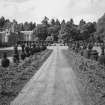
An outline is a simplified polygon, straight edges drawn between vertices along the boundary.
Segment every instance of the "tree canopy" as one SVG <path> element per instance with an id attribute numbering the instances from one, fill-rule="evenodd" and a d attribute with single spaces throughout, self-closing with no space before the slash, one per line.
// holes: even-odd
<path id="1" fill-rule="evenodd" d="M 67 22 L 63 19 L 60 23 L 59 19 L 56 19 L 52 18 L 51 20 L 47 17 L 45 16 L 41 22 L 41 24 L 36 24 L 36 22 L 27 22 L 27 21 L 23 23 L 19 23 L 15 20 L 11 21 L 8 19 L 4 19 L 6 18 L 2 16 L 0 19 L 0 27 L 1 31 L 3 29 L 10 28 L 15 31 L 13 32 L 28 31 L 32 31 L 33 29 L 34 33 L 34 37 L 36 37 L 40 40 L 45 40 L 50 38 L 50 36 L 53 37 L 53 40 L 57 41 L 59 38 L 64 40 L 65 41 L 73 39 L 74 40 L 92 40 L 94 39 L 103 41 L 105 38 L 105 14 L 97 21 L 99 22 L 86 22 L 85 20 L 81 19 L 78 25 L 75 24 L 73 19 L 72 18 L 68 21 Z"/>

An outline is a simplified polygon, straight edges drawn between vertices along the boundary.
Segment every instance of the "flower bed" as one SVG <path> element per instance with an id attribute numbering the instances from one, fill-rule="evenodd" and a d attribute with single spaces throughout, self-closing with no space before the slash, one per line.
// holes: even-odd
<path id="1" fill-rule="evenodd" d="M 97 62 L 89 60 L 90 59 L 85 59 L 85 58 L 79 55 L 74 53 L 75 52 L 69 51 L 68 50 L 68 54 L 70 58 L 70 64 L 77 75 L 77 76 L 79 79 L 79 80 L 81 83 L 84 90 L 90 99 L 89 105 L 105 105 L 105 67 L 104 67 Z"/>
<path id="2" fill-rule="evenodd" d="M 0 101 L 0 105 L 9 105 L 11 101 L 15 98 L 24 86 L 29 80 L 37 71 L 43 63 L 48 57 L 51 54 L 52 50 L 48 50 L 47 48 L 47 50 L 37 53 L 34 55 L 28 58 L 17 66 L 18 65 L 11 65 L 9 68 L 5 69 L 1 67 L 0 68 L 0 86 L 2 85 L 5 88 L 0 87 Z"/>

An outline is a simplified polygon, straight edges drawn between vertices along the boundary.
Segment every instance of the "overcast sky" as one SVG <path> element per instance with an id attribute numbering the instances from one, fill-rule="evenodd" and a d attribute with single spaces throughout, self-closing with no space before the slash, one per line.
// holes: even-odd
<path id="1" fill-rule="evenodd" d="M 44 16 L 46 16 L 50 18 L 57 18 L 61 20 L 63 19 L 70 20 L 70 18 L 73 18 L 76 24 L 77 23 L 78 23 L 81 18 L 85 19 L 87 21 L 97 21 L 98 18 L 102 16 L 105 12 L 105 0 L 0 0 L 0 16 L 3 16 L 10 19 L 15 19 L 20 22 L 29 21 L 36 21 L 38 23 L 42 20 Z"/>

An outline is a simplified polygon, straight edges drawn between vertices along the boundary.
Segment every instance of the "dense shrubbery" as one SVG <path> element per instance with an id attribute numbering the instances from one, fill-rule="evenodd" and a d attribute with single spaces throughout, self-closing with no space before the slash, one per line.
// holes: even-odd
<path id="1" fill-rule="evenodd" d="M 70 63 L 73 68 L 73 69 L 76 73 L 79 78 L 79 79 L 82 84 L 83 88 L 87 94 L 91 101 L 90 100 L 90 105 L 104 105 L 105 103 L 105 67 L 94 61 L 92 61 L 83 57 L 78 54 L 76 54 L 70 50 L 69 52 L 69 56 L 71 60 L 70 59 Z"/>
<path id="2" fill-rule="evenodd" d="M 35 54 L 35 55 L 28 57 L 30 58 L 24 59 L 26 60 L 22 62 L 18 65 L 13 64 L 9 66 L 11 67 L 5 69 L 1 67 L 0 68 L 0 105 L 2 105 L 2 103 L 6 103 L 6 105 L 9 105 L 9 102 L 15 98 L 26 83 L 35 73 L 42 64 L 48 57 L 51 53 L 53 51 L 49 50 L 47 50 L 40 52 Z"/>

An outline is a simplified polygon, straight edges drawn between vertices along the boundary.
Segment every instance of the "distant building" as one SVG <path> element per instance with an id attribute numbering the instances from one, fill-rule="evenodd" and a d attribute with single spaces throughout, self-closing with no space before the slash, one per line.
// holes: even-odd
<path id="1" fill-rule="evenodd" d="M 5 32 L 3 31 L 4 32 L 0 32 L 0 43 L 3 43 L 5 39 Z"/>
<path id="2" fill-rule="evenodd" d="M 0 30 L 0 42 L 5 43 L 9 42 L 8 41 L 8 38 L 10 34 L 10 30 L 9 29 L 5 29 L 5 31 L 3 28 L 1 32 Z"/>
<path id="3" fill-rule="evenodd" d="M 6 29 L 5 32 L 5 40 L 3 40 L 7 43 L 9 39 L 10 34 L 10 30 L 8 29 Z"/>
<path id="4" fill-rule="evenodd" d="M 33 31 L 22 31 L 20 32 L 24 34 L 24 40 L 26 41 L 30 41 L 34 39 L 32 39 Z"/>

